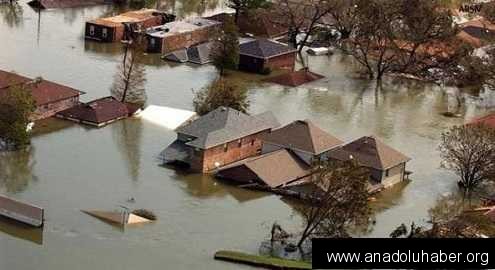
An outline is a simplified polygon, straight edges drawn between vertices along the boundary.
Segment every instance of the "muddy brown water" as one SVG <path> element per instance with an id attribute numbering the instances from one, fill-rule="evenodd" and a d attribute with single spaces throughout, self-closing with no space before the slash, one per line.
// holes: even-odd
<path id="1" fill-rule="evenodd" d="M 238 189 L 224 184 L 204 175 L 190 174 L 159 166 L 156 155 L 175 139 L 175 132 L 135 119 L 128 119 L 101 129 L 92 129 L 59 120 L 50 120 L 39 123 L 30 151 L 0 154 L 0 193 L 44 207 L 46 211 L 46 225 L 42 231 L 34 230 L 0 219 L 0 269 L 26 270 L 31 269 L 235 269 L 244 267 L 212 260 L 213 253 L 220 248 L 257 252 L 261 242 L 268 234 L 270 226 L 275 220 L 290 230 L 299 227 L 300 221 L 290 205 L 274 195 Z M 283 124 L 298 119 L 310 119 L 327 131 L 347 141 L 371 133 L 413 158 L 407 168 L 414 172 L 411 183 L 382 193 L 375 204 L 377 222 L 369 236 L 387 236 L 399 223 L 412 221 L 423 222 L 427 219 L 427 212 L 438 196 L 455 190 L 455 176 L 439 168 L 439 156 L 436 150 L 441 132 L 450 126 L 462 123 L 487 111 L 482 105 L 488 99 L 466 93 L 460 118 L 446 118 L 439 114 L 456 105 L 452 91 L 429 85 L 407 84 L 391 81 L 382 90 L 376 91 L 372 83 L 356 79 L 349 75 L 353 68 L 346 56 L 309 57 L 311 70 L 326 75 L 325 79 L 297 88 L 290 88 L 255 82 L 259 77 L 236 73 L 231 78 L 250 82 L 251 113 L 272 110 Z M 38 76 L 74 87 L 88 93 L 80 98 L 85 101 L 108 94 L 121 52 L 120 45 L 85 42 L 82 36 L 83 25 L 86 20 L 117 12 L 115 8 L 104 6 L 35 12 L 22 0 L 19 9 L 12 11 L 7 5 L 0 6 L 0 69 L 13 70 L 27 76 Z M 206 86 L 217 74 L 212 66 L 177 65 L 163 62 L 157 56 L 149 56 L 146 67 L 148 103 L 191 110 L 192 90 Z M 159 218 L 156 223 L 122 229 L 111 226 L 82 213 L 80 209 L 118 209 L 122 205 L 132 208 L 151 208 Z M 174 9 L 179 16 L 192 16 L 197 12 L 213 13 L 222 10 L 222 3 L 217 1 L 162 1 L 163 8 Z M 134 203 L 127 202 L 130 197 L 136 198 Z"/>

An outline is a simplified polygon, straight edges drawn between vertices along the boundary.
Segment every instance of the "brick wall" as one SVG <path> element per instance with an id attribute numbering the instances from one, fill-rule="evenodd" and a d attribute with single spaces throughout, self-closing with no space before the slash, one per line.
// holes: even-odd
<path id="1" fill-rule="evenodd" d="M 267 131 L 262 132 L 245 137 L 239 140 L 232 141 L 226 144 L 221 145 L 202 151 L 195 151 L 191 160 L 191 169 L 196 171 L 207 172 L 211 171 L 217 168 L 216 163 L 222 166 L 253 156 L 260 154 L 262 146 L 262 141 L 259 139 L 261 135 L 266 133 Z"/>
<path id="2" fill-rule="evenodd" d="M 265 61 L 265 63 L 264 67 L 268 67 L 272 69 L 285 69 L 293 71 L 295 66 L 296 53 L 294 52 L 295 53 L 286 54 L 271 58 Z"/>
<path id="3" fill-rule="evenodd" d="M 61 111 L 65 110 L 74 106 L 78 104 L 79 102 L 79 98 L 78 96 L 70 98 L 38 106 L 37 107 L 35 111 L 31 117 L 31 121 L 34 121 L 50 117 Z"/>

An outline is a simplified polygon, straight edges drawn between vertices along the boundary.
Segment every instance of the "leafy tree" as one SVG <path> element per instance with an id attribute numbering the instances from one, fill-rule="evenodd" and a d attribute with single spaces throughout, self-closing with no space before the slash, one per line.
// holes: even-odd
<path id="1" fill-rule="evenodd" d="M 232 108 L 245 113 L 247 112 L 249 106 L 249 102 L 247 99 L 247 89 L 242 86 L 226 80 L 222 78 L 216 80 L 209 86 L 195 93 L 193 103 L 195 111 L 200 115 L 204 115 L 222 106 Z"/>
<path id="2" fill-rule="evenodd" d="M 114 78 L 114 82 L 111 89 L 112 96 L 122 102 L 144 105 L 146 101 L 145 83 L 146 81 L 145 67 L 142 61 L 142 45 L 137 41 L 132 39 L 125 43 L 123 59 L 119 66 Z"/>
<path id="3" fill-rule="evenodd" d="M 305 241 L 313 237 L 347 237 L 349 228 L 353 226 L 365 225 L 368 224 L 371 211 L 368 202 L 368 188 L 369 171 L 358 165 L 356 161 L 338 162 L 329 162 L 322 163 L 316 167 L 313 182 L 316 188 L 310 193 L 309 198 L 313 198 L 311 203 L 304 204 L 301 209 L 304 226 L 299 240 L 297 246 L 301 247 Z"/>
<path id="4" fill-rule="evenodd" d="M 31 122 L 30 119 L 31 114 L 35 111 L 36 107 L 34 99 L 29 88 L 29 84 L 15 84 L 4 90 L 0 99 L 0 144 L 2 141 L 9 147 L 20 148 L 30 143 L 30 135 L 27 129 L 28 124 Z"/>
<path id="5" fill-rule="evenodd" d="M 220 71 L 220 75 L 224 76 L 224 69 L 237 69 L 239 62 L 239 35 L 237 27 L 231 19 L 228 19 L 224 22 L 222 31 L 219 36 L 212 49 L 211 54 L 212 61 L 216 68 Z"/>
<path id="6" fill-rule="evenodd" d="M 227 0 L 227 1 L 226 5 L 230 8 L 234 9 L 235 11 L 234 23 L 238 23 L 239 14 L 243 12 L 248 12 L 246 11 L 267 7 L 269 3 L 265 0 Z"/>
<path id="7" fill-rule="evenodd" d="M 495 180 L 495 129 L 490 128 L 480 124 L 472 124 L 463 126 L 455 126 L 442 134 L 441 141 L 439 148 L 442 160 L 441 167 L 454 171 L 460 178 L 459 185 L 467 191 L 470 191 L 480 183 L 491 180 Z"/>

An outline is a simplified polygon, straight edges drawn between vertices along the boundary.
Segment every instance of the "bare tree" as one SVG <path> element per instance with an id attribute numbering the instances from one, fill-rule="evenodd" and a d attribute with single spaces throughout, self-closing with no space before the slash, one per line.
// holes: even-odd
<path id="1" fill-rule="evenodd" d="M 371 212 L 368 202 L 368 193 L 367 189 L 369 176 L 369 171 L 358 165 L 356 161 L 338 162 L 329 161 L 322 163 L 316 167 L 313 182 L 315 187 L 309 197 L 313 198 L 313 202 L 304 204 L 301 209 L 302 216 L 304 224 L 297 246 L 301 247 L 305 241 L 313 237 L 347 237 L 349 227 L 363 225 L 368 223 Z"/>
<path id="2" fill-rule="evenodd" d="M 442 134 L 441 141 L 439 148 L 442 160 L 441 167 L 454 171 L 460 178 L 459 185 L 467 191 L 470 191 L 483 181 L 495 180 L 495 129 L 490 128 L 480 124 L 471 124 L 463 126 L 455 126 Z"/>
<path id="3" fill-rule="evenodd" d="M 141 59 L 143 54 L 142 52 L 141 45 L 137 42 L 131 39 L 125 43 L 123 59 L 121 63 L 119 64 L 117 73 L 115 75 L 114 82 L 111 89 L 112 96 L 122 102 L 133 103 L 142 105 L 146 102 L 145 81 L 146 83 L 145 71 L 145 67 Z"/>

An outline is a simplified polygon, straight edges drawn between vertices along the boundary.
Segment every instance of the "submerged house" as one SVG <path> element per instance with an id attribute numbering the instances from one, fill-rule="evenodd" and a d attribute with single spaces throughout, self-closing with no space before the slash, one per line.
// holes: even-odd
<path id="1" fill-rule="evenodd" d="M 182 49 L 210 41 L 220 29 L 221 23 L 217 21 L 201 18 L 191 18 L 183 20 L 170 22 L 162 25 L 149 28 L 146 32 L 147 52 L 150 53 L 158 53 L 167 54 Z"/>
<path id="2" fill-rule="evenodd" d="M 105 97 L 86 103 L 81 103 L 73 107 L 58 113 L 56 117 L 80 123 L 97 127 L 101 127 L 122 119 L 129 117 L 136 113 L 140 108 L 140 106 L 121 102 L 112 97 Z"/>
<path id="3" fill-rule="evenodd" d="M 239 49 L 240 53 L 239 64 L 239 69 L 244 71 L 258 73 L 266 73 L 274 69 L 284 69 L 292 71 L 294 70 L 296 58 L 296 50 L 284 44 L 274 41 L 266 39 L 256 39 L 251 41 L 241 42 Z"/>
<path id="4" fill-rule="evenodd" d="M 177 134 L 177 139 L 163 151 L 160 155 L 165 164 L 177 163 L 186 165 L 194 171 L 203 172 L 209 172 L 218 168 L 249 157 L 257 155 L 261 152 L 262 145 L 261 136 L 270 132 L 271 130 L 279 125 L 271 112 L 251 116 L 243 113 L 231 108 L 224 107 L 220 107 L 215 110 L 183 125 L 176 129 Z"/>
<path id="5" fill-rule="evenodd" d="M 164 13 L 154 9 L 143 9 L 139 10 L 126 12 L 116 16 L 96 19 L 86 22 L 85 31 L 85 38 L 88 39 L 104 42 L 115 42 L 127 39 L 126 34 L 130 31 L 139 31 L 144 30 L 147 28 L 163 24 L 175 19 L 175 16 Z"/>
<path id="6" fill-rule="evenodd" d="M 212 61 L 211 57 L 210 57 L 213 46 L 213 42 L 205 42 L 188 48 L 184 48 L 170 53 L 163 56 L 163 59 L 174 62 L 181 63 L 185 63 L 187 62 L 201 65 L 211 63 Z"/>
<path id="7" fill-rule="evenodd" d="M 353 141 L 334 151 L 329 153 L 331 158 L 340 159 L 355 159 L 360 165 L 369 169 L 371 176 L 370 182 L 374 187 L 386 188 L 405 180 L 408 174 L 406 170 L 406 163 L 411 159 L 372 136 L 364 136 Z"/>
<path id="8" fill-rule="evenodd" d="M 34 121 L 50 117 L 61 111 L 68 109 L 79 104 L 79 97 L 83 92 L 66 86 L 42 79 L 32 79 L 9 72 L 7 72 L 0 70 L 0 101 L 2 98 L 2 94 L 6 92 L 7 89 L 13 85 L 20 84 L 24 85 L 29 89 L 30 89 L 36 105 L 35 112 L 31 115 L 31 120 Z"/>
<path id="9" fill-rule="evenodd" d="M 460 25 L 460 31 L 457 36 L 459 38 L 463 41 L 469 44 L 475 48 L 479 48 L 493 43 L 495 39 L 495 24 L 490 23 L 489 21 L 483 18 L 479 18 L 477 19 L 471 20 L 467 22 Z"/>

